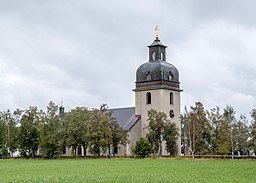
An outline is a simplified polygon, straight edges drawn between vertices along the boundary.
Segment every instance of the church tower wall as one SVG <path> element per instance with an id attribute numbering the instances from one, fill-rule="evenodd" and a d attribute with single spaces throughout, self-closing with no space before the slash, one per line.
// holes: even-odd
<path id="1" fill-rule="evenodd" d="M 180 94 L 181 92 L 179 78 L 179 73 L 176 67 L 170 63 L 166 62 L 166 46 L 161 43 L 157 34 L 155 41 L 149 46 L 149 61 L 143 64 L 137 69 L 136 76 L 136 86 L 134 90 L 135 92 L 135 114 L 140 116 L 140 123 L 139 127 L 140 133 L 140 137 L 145 137 L 148 132 L 148 112 L 151 108 L 159 112 L 164 112 L 167 116 L 170 121 L 175 123 L 180 132 L 181 127 L 180 122 Z M 178 150 L 178 154 L 182 153 L 181 152 L 181 140 L 180 135 L 177 141 Z M 163 144 L 163 155 L 167 153 L 165 149 L 165 144 Z"/>
<path id="2" fill-rule="evenodd" d="M 179 130 L 181 128 L 180 125 L 180 92 L 166 89 L 157 89 L 155 90 L 148 90 L 135 92 L 135 107 L 136 105 L 135 111 L 136 115 L 140 115 L 141 116 L 140 125 L 140 129 L 141 129 L 140 133 L 141 137 L 145 137 L 148 132 L 148 112 L 151 108 L 159 112 L 163 112 L 167 115 L 167 119 L 171 120 L 170 121 L 175 123 Z M 147 104 L 147 93 L 150 92 L 151 94 L 151 104 Z M 171 105 L 170 100 L 170 93 L 172 93 L 173 97 L 173 102 Z M 174 114 L 173 118 L 170 115 L 170 111 L 173 110 Z M 177 144 L 181 144 L 181 140 L 179 136 Z M 178 146 L 178 152 L 180 155 L 180 146 Z M 162 151 L 166 154 L 168 152 Z"/>

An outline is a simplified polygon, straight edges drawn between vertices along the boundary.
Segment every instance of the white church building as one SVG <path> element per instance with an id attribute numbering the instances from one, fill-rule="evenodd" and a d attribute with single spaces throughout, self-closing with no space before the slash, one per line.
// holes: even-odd
<path id="1" fill-rule="evenodd" d="M 131 147 L 135 145 L 137 140 L 141 137 L 145 137 L 148 132 L 148 113 L 147 113 L 150 109 L 154 109 L 159 112 L 163 112 L 167 114 L 168 119 L 172 122 L 174 122 L 180 131 L 180 94 L 182 90 L 180 88 L 179 73 L 176 67 L 170 63 L 166 62 L 166 48 L 168 47 L 161 43 L 157 34 L 155 39 L 153 43 L 149 47 L 149 58 L 148 62 L 144 63 L 137 68 L 136 75 L 135 89 L 132 90 L 135 92 L 135 107 L 128 108 L 124 108 L 110 109 L 113 115 L 124 129 L 128 131 L 129 143 L 126 147 L 124 154 L 128 155 L 132 155 Z M 178 154 L 180 154 L 180 147 L 181 141 L 179 136 L 177 143 L 178 145 Z M 163 151 L 163 155 L 167 153 L 166 151 Z"/>
<path id="2" fill-rule="evenodd" d="M 135 93 L 135 107 L 121 108 L 109 109 L 112 114 L 117 120 L 122 128 L 128 131 L 128 139 L 129 143 L 125 146 L 120 146 L 117 151 L 117 155 L 124 156 L 128 156 L 132 155 L 132 148 L 140 137 L 145 137 L 148 132 L 148 113 L 147 113 L 150 109 L 154 109 L 159 112 L 163 112 L 167 114 L 168 119 L 172 122 L 174 122 L 180 131 L 180 94 L 182 91 L 180 88 L 179 73 L 176 67 L 170 63 L 166 61 L 166 46 L 161 42 L 158 36 L 158 31 L 156 37 L 153 43 L 148 46 L 149 50 L 149 60 L 138 67 L 136 74 L 136 78 L 135 87 L 133 90 Z M 182 153 L 181 152 L 181 138 L 179 137 L 177 141 L 178 149 L 178 154 Z M 77 150 L 78 154 L 83 156 L 82 152 L 83 151 L 80 146 Z M 166 150 L 163 147 L 163 155 L 167 154 Z M 68 155 L 69 153 L 65 154 Z"/>

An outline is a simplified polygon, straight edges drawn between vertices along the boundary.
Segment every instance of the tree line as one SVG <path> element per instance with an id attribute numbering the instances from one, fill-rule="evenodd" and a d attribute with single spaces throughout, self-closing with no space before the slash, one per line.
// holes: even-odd
<path id="1" fill-rule="evenodd" d="M 195 106 L 191 106 L 189 109 L 185 106 L 185 112 L 181 116 L 181 128 L 182 150 L 185 155 L 206 155 L 210 154 L 215 155 L 232 155 L 233 158 L 235 154 L 236 155 L 252 155 L 256 150 L 256 109 L 253 109 L 250 114 L 252 119 L 248 120 L 245 115 L 240 115 L 237 119 L 235 109 L 231 106 L 226 106 L 222 112 L 218 106 L 210 110 L 205 110 L 203 104 L 200 102 L 196 102 Z"/>
<path id="2" fill-rule="evenodd" d="M 25 110 L 18 109 L 12 112 L 9 110 L 0 112 L 0 156 L 5 157 L 10 157 L 18 152 L 23 157 L 35 157 L 39 151 L 41 156 L 52 158 L 62 155 L 66 148 L 67 147 L 71 148 L 73 155 L 77 155 L 76 151 L 78 146 L 83 146 L 84 151 L 84 155 L 86 155 L 87 150 L 92 154 L 98 156 L 102 154 L 107 154 L 110 156 L 115 153 L 114 149 L 116 149 L 119 144 L 127 144 L 127 132 L 121 128 L 115 118 L 112 117 L 105 104 L 99 107 L 101 109 L 88 109 L 84 107 L 78 107 L 67 112 L 60 114 L 58 106 L 51 101 L 47 107 L 47 111 L 40 110 L 36 107 L 30 107 Z"/>
<path id="3" fill-rule="evenodd" d="M 18 152 L 21 157 L 35 157 L 39 151 L 41 156 L 53 158 L 62 155 L 67 147 L 71 148 L 73 155 L 78 155 L 76 151 L 79 146 L 83 147 L 85 157 L 88 152 L 96 156 L 105 155 L 111 156 L 116 154 L 119 145 L 126 145 L 128 143 L 127 131 L 123 130 L 115 118 L 113 118 L 106 105 L 102 105 L 99 109 L 88 109 L 84 107 L 79 107 L 72 109 L 68 112 L 60 114 L 58 106 L 51 101 L 47 107 L 46 111 L 40 110 L 36 107 L 30 107 L 24 110 L 18 109 L 12 112 L 9 110 L 0 112 L 0 157 L 11 157 Z M 236 116 L 236 112 L 232 106 L 226 106 L 222 112 L 218 106 L 210 110 L 205 110 L 202 102 L 197 102 L 189 108 L 185 107 L 184 113 L 180 116 L 181 126 L 181 131 L 178 130 L 175 124 L 168 120 L 166 114 L 153 110 L 148 111 L 148 133 L 145 139 L 139 139 L 133 149 L 134 154 L 145 156 L 141 150 L 146 148 L 146 154 L 161 155 L 163 150 L 162 145 L 164 141 L 166 150 L 171 155 L 175 155 L 178 151 L 176 141 L 180 134 L 182 151 L 186 155 L 236 155 L 252 155 L 256 150 L 256 109 L 252 109 L 250 121 L 245 115 Z"/>

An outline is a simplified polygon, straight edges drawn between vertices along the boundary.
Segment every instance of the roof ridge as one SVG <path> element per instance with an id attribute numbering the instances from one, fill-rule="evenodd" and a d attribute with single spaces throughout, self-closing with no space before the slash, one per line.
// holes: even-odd
<path id="1" fill-rule="evenodd" d="M 121 107 L 123 108 L 119 107 L 121 108 L 110 108 L 107 110 L 119 110 L 123 109 L 136 108 L 134 107 Z"/>

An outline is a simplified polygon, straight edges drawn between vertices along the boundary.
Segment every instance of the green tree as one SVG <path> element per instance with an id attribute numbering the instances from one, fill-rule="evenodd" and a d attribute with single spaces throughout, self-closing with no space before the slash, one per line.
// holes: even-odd
<path id="1" fill-rule="evenodd" d="M 82 107 L 78 107 L 74 109 L 64 115 L 64 123 L 63 123 L 65 142 L 68 147 L 72 147 L 73 153 L 75 156 L 76 154 L 76 150 L 78 146 L 82 145 L 84 150 L 84 155 L 86 155 L 86 150 L 89 143 L 90 137 L 89 139 L 88 125 L 91 115 L 87 108 Z"/>
<path id="2" fill-rule="evenodd" d="M 20 110 L 16 109 L 12 114 L 10 110 L 0 112 L 0 121 L 1 131 L 0 140 L 1 146 L 0 144 L 0 149 L 2 149 L 4 156 L 12 156 L 14 152 L 16 152 L 18 148 L 18 124 L 20 121 L 20 114 L 21 114 Z"/>
<path id="3" fill-rule="evenodd" d="M 218 119 L 220 120 L 216 121 L 215 134 L 216 135 L 215 138 L 214 145 L 216 149 L 216 152 L 217 154 L 226 155 L 230 152 L 231 143 L 230 140 L 230 135 L 228 123 L 222 119 Z"/>
<path id="4" fill-rule="evenodd" d="M 128 137 L 127 136 L 127 132 L 121 128 L 119 124 L 115 118 L 110 117 L 110 121 L 109 126 L 111 130 L 111 137 L 108 141 L 109 156 L 111 156 L 111 148 L 114 155 L 118 152 L 118 146 L 119 144 L 124 145 L 126 145 Z"/>
<path id="5" fill-rule="evenodd" d="M 24 114 L 22 115 L 19 130 L 19 136 L 18 134 L 19 140 L 19 146 L 21 154 L 21 156 L 26 157 L 35 157 L 36 153 L 38 149 L 39 143 L 39 136 L 40 134 L 39 127 L 42 111 L 40 111 L 36 108 L 38 107 L 29 107 L 29 109 L 25 110 Z"/>
<path id="6" fill-rule="evenodd" d="M 218 107 L 211 109 L 210 112 L 208 110 L 207 113 L 208 119 L 211 125 L 211 130 L 212 128 L 211 135 L 211 144 L 212 154 L 228 154 L 230 151 L 229 131 L 229 128 L 227 123 L 223 120 L 223 116 L 220 112 L 220 108 Z"/>
<path id="7" fill-rule="evenodd" d="M 250 131 L 250 148 L 254 150 L 255 153 L 256 151 L 256 109 L 253 109 L 251 112 L 251 124 L 249 129 Z"/>
<path id="8" fill-rule="evenodd" d="M 80 109 L 82 114 L 81 115 L 82 120 L 81 127 L 81 137 L 80 141 L 83 147 L 84 151 L 84 156 L 86 156 L 87 146 L 88 148 L 90 140 L 88 124 L 91 116 L 91 111 L 90 111 L 86 108 L 82 108 Z"/>
<path id="9" fill-rule="evenodd" d="M 8 153 L 6 145 L 6 140 L 7 132 L 6 134 L 7 130 L 6 131 L 7 127 L 7 126 L 2 118 L 0 118 L 0 158 L 3 157 L 9 156 L 8 155 Z"/>
<path id="10" fill-rule="evenodd" d="M 90 135 L 90 139 L 89 148 L 91 153 L 95 155 L 100 156 L 100 154 L 101 152 L 106 153 L 107 150 L 109 145 L 109 138 L 110 140 L 112 133 L 109 124 L 109 117 L 106 106 L 104 103 L 103 105 L 101 105 L 100 109 L 94 109 L 91 114 L 92 114 L 90 120 L 88 124 L 88 131 Z"/>
<path id="11" fill-rule="evenodd" d="M 188 111 L 186 105 L 185 107 L 185 111 L 183 115 L 182 113 L 180 117 L 181 123 L 181 143 L 182 147 L 181 151 L 183 151 L 184 155 L 189 155 L 191 150 L 192 157 L 193 156 L 194 158 L 194 150 L 192 148 L 192 139 L 194 139 L 193 136 L 194 135 L 191 130 L 191 129 L 195 129 L 193 128 L 194 124 L 190 121 L 190 115 Z"/>
<path id="12" fill-rule="evenodd" d="M 146 136 L 151 145 L 154 154 L 154 156 L 157 152 L 160 157 L 162 154 L 162 145 L 164 141 L 166 144 L 166 150 L 171 154 L 169 155 L 173 155 L 177 153 L 177 140 L 179 133 L 177 128 L 175 124 L 170 122 L 171 121 L 167 119 L 167 115 L 163 112 L 157 112 L 156 110 L 152 109 L 148 112 L 148 120 L 147 120 L 149 123 L 148 128 L 149 132 Z"/>
<path id="13" fill-rule="evenodd" d="M 136 143 L 135 147 L 133 149 L 133 153 L 142 158 L 144 158 L 150 154 L 152 150 L 151 151 L 151 146 L 149 142 L 148 143 L 147 139 L 143 138 L 141 138 L 137 140 Z"/>
<path id="14" fill-rule="evenodd" d="M 171 156 L 177 155 L 178 148 L 177 147 L 177 141 L 179 134 L 178 128 L 176 127 L 175 123 L 170 123 L 172 122 L 168 121 L 164 124 L 163 139 L 165 140 L 166 144 L 166 149 L 168 153 L 170 153 Z"/>
<path id="15" fill-rule="evenodd" d="M 100 126 L 101 130 L 102 130 L 100 134 L 101 135 L 100 142 L 100 146 L 103 153 L 106 154 L 109 147 L 110 141 L 111 143 L 112 132 L 110 126 L 110 120 L 111 120 L 109 112 L 107 110 L 107 106 L 108 105 L 104 104 L 100 106 L 100 124 L 99 122 Z"/>
<path id="16" fill-rule="evenodd" d="M 233 107 L 228 105 L 224 108 L 223 117 L 223 119 L 226 124 L 227 122 L 229 134 L 230 139 L 229 139 L 231 146 L 232 160 L 234 157 L 234 153 L 235 147 L 233 135 L 234 135 L 233 132 L 233 127 L 236 121 L 235 113 L 236 113 Z"/>
<path id="17" fill-rule="evenodd" d="M 244 155 L 247 154 L 247 151 L 249 147 L 249 142 L 248 144 L 249 136 L 249 127 L 247 125 L 248 122 L 245 115 L 240 115 L 239 119 L 233 124 L 233 135 L 234 147 L 234 151 L 238 153 L 240 156 L 240 154 Z"/>
<path id="18" fill-rule="evenodd" d="M 207 120 L 206 112 L 204 109 L 203 104 L 199 102 L 196 102 L 194 107 L 191 106 L 189 112 L 185 107 L 185 114 L 181 116 L 182 129 L 183 139 L 184 146 L 188 146 L 191 150 L 192 154 L 193 157 L 194 155 L 195 154 L 208 154 L 211 150 L 211 135 L 212 127 L 208 119 Z"/>
<path id="19" fill-rule="evenodd" d="M 99 116 L 100 111 L 98 109 L 94 109 L 92 112 L 92 115 L 88 124 L 89 138 L 90 138 L 89 149 L 90 153 L 94 154 L 95 155 L 100 156 L 100 142 L 101 136 L 100 119 L 100 114 Z"/>
<path id="20" fill-rule="evenodd" d="M 58 115 L 58 106 L 56 105 L 52 102 L 51 101 L 47 107 L 47 113 L 45 114 L 41 124 L 40 143 L 40 154 L 41 152 L 43 156 L 51 158 L 55 157 L 61 154 L 61 150 L 62 146 L 60 139 L 61 137 L 60 128 L 61 124 Z"/>
<path id="21" fill-rule="evenodd" d="M 148 111 L 148 118 L 147 120 L 149 124 L 148 127 L 149 132 L 146 136 L 152 147 L 152 149 L 155 156 L 156 152 L 160 157 L 162 154 L 162 145 L 163 139 L 164 125 L 167 121 L 167 117 L 165 113 L 161 112 L 157 112 L 156 110 L 152 109 Z"/>
<path id="22" fill-rule="evenodd" d="M 89 149 L 92 154 L 99 156 L 101 152 L 106 155 L 112 156 L 111 155 L 111 149 L 114 155 L 116 151 L 117 153 L 118 145 L 120 144 L 125 145 L 127 142 L 127 132 L 122 129 L 118 123 L 115 118 L 113 118 L 111 113 L 108 109 L 107 111 L 107 106 L 108 105 L 104 104 L 100 106 L 100 109 L 93 109 L 90 113 L 90 119 L 88 120 L 87 127 L 87 138 L 89 142 Z"/>

